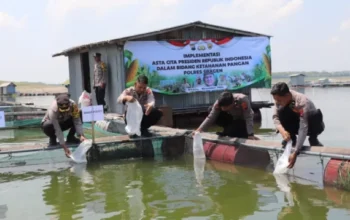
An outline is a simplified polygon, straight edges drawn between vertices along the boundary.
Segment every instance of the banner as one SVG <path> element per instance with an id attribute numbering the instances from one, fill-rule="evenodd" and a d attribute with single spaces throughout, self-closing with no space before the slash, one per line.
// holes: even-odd
<path id="1" fill-rule="evenodd" d="M 202 92 L 226 90 L 236 90 L 244 87 L 265 88 L 271 88 L 271 64 L 270 45 L 268 37 L 235 37 L 218 40 L 216 39 L 208 39 L 196 41 L 130 41 L 125 44 L 124 49 L 124 56 L 126 75 L 126 87 L 133 86 L 138 76 L 143 74 L 147 76 L 149 80 L 148 86 L 155 92 L 171 95 L 195 92 Z"/>

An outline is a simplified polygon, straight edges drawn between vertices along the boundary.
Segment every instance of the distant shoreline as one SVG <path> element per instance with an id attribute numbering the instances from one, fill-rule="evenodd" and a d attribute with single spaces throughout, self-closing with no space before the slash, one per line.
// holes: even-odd
<path id="1" fill-rule="evenodd" d="M 49 84 L 38 82 L 12 82 L 16 84 L 16 96 L 47 96 L 59 94 L 64 93 L 68 93 L 68 89 L 62 84 Z M 304 80 L 311 81 L 315 81 L 322 78 L 327 78 L 336 80 L 339 82 L 346 81 L 350 81 L 350 71 L 345 71 L 341 72 L 337 72 L 333 73 L 325 72 L 277 72 L 272 74 L 272 84 L 280 81 L 287 82 L 290 80 L 289 75 L 297 73 L 302 73 L 306 75 Z M 0 79 L 0 84 L 6 82 L 10 81 L 1 81 Z"/>

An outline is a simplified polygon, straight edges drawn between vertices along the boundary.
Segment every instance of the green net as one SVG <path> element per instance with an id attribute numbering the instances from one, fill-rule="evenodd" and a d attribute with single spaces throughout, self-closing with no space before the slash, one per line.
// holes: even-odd
<path id="1" fill-rule="evenodd" d="M 100 152 L 100 161 L 136 158 L 141 158 L 143 153 L 144 152 L 148 153 L 151 151 L 153 152 L 155 160 L 161 160 L 163 157 L 162 148 L 164 144 L 164 140 L 160 138 L 146 141 L 141 141 L 137 143 L 133 142 L 129 143 L 111 143 L 99 146 Z M 71 161 L 64 156 L 63 150 L 59 149 L 47 151 L 41 150 L 33 152 L 20 153 L 4 154 L 0 154 L 0 168 L 16 167 L 23 166 L 33 165 L 48 164 L 54 164 Z M 77 148 L 70 148 L 73 153 Z"/>
<path id="2" fill-rule="evenodd" d="M 32 127 L 39 127 L 42 120 L 42 118 L 35 118 L 33 119 L 24 119 L 16 120 L 6 121 L 6 127 L 9 128 L 16 128 L 21 127 L 19 128 Z"/>

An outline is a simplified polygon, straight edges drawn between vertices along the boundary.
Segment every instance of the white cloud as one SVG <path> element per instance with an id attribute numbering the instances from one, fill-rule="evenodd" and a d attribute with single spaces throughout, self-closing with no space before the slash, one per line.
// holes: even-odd
<path id="1" fill-rule="evenodd" d="M 133 4 L 141 2 L 141 0 L 105 0 L 101 1 L 95 0 L 49 0 L 48 4 L 47 5 L 46 11 L 49 16 L 57 20 L 61 20 L 64 19 L 67 14 L 73 11 L 81 9 L 93 9 L 96 13 L 100 13 L 105 11 L 108 10 Z"/>
<path id="2" fill-rule="evenodd" d="M 150 0 L 151 6 L 173 6 L 178 4 L 180 0 Z"/>
<path id="3" fill-rule="evenodd" d="M 288 16 L 296 12 L 303 4 L 303 0 L 293 0 L 291 1 L 290 1 L 286 4 L 285 5 L 281 5 L 278 9 L 276 15 L 277 13 L 276 19 Z"/>
<path id="4" fill-rule="evenodd" d="M 329 41 L 330 41 L 331 44 L 334 44 L 339 42 L 339 37 L 338 36 L 334 36 L 332 37 L 331 37 Z"/>
<path id="5" fill-rule="evenodd" d="M 0 12 L 0 28 L 3 27 L 19 28 L 23 27 L 26 21 L 26 17 L 24 17 L 21 19 L 17 19 L 14 17 L 4 12 Z"/>
<path id="6" fill-rule="evenodd" d="M 343 21 L 340 26 L 341 31 L 342 30 L 345 30 L 350 29 L 350 19 L 346 19 L 348 20 Z"/>
<path id="7" fill-rule="evenodd" d="M 179 3 L 183 0 L 150 0 L 146 7 L 142 11 L 139 17 L 141 23 L 146 24 L 156 25 L 157 26 L 162 24 L 163 23 L 169 23 L 169 19 L 170 20 L 174 18 L 178 18 L 177 17 Z"/>
<path id="8" fill-rule="evenodd" d="M 257 29 L 264 29 L 278 21 L 283 18 L 291 15 L 301 8 L 303 4 L 303 0 L 236 0 L 232 0 L 228 3 L 219 3 L 212 6 L 209 12 L 209 17 L 222 23 L 230 24 L 238 28 L 248 29 L 252 28 Z"/>

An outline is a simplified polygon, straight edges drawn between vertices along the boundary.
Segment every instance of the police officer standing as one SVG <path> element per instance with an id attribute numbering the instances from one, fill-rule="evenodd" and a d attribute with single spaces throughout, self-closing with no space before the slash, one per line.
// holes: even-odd
<path id="1" fill-rule="evenodd" d="M 101 54 L 99 53 L 95 53 L 94 56 L 95 61 L 94 70 L 94 86 L 97 104 L 98 105 L 103 105 L 105 112 L 107 109 L 107 108 L 105 100 L 105 92 L 106 84 L 107 72 L 107 68 L 106 64 L 102 61 L 101 60 Z"/>
<path id="2" fill-rule="evenodd" d="M 296 161 L 297 156 L 299 153 L 307 136 L 309 136 L 309 140 L 310 146 L 322 146 L 317 137 L 324 131 L 325 125 L 324 125 L 322 112 L 316 108 L 313 102 L 303 94 L 289 89 L 288 85 L 282 81 L 273 86 L 270 92 L 275 101 L 273 116 L 273 120 L 277 130 L 281 134 L 284 139 L 282 143 L 284 148 L 288 140 L 292 140 L 292 144 L 296 149 L 289 159 L 290 164 L 289 164 L 288 168 L 292 168 Z M 297 134 L 299 138 L 295 138 Z"/>
<path id="3" fill-rule="evenodd" d="M 216 123 L 217 126 L 223 127 L 223 131 L 216 133 L 220 136 L 225 136 L 242 138 L 246 138 L 250 139 L 257 140 L 258 138 L 254 136 L 253 121 L 254 115 L 254 111 L 252 110 L 250 102 L 248 98 L 245 94 L 237 93 L 226 92 L 221 93 L 218 99 L 214 104 L 212 108 L 209 109 L 210 113 L 200 126 L 196 131 L 201 132 L 206 130 L 211 124 Z"/>

